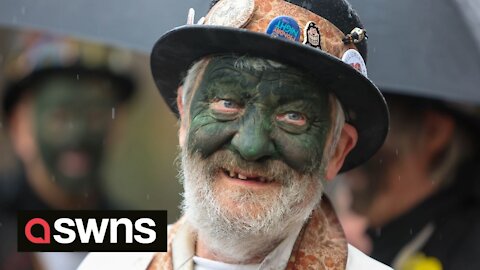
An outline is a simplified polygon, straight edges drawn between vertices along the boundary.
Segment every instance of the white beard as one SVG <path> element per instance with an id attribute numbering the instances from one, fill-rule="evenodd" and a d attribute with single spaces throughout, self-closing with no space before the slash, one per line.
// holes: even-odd
<path id="1" fill-rule="evenodd" d="M 187 154 L 187 150 L 183 149 L 181 155 L 182 159 L 181 172 L 184 181 L 183 210 L 187 220 L 198 232 L 207 244 L 209 249 L 215 253 L 229 259 L 233 263 L 242 263 L 259 256 L 265 256 L 298 225 L 304 223 L 319 202 L 323 191 L 323 165 L 319 165 L 315 173 L 301 175 L 280 161 L 269 161 L 265 164 L 260 165 L 240 160 L 229 150 L 218 151 L 206 159 L 202 158 L 197 154 L 192 156 Z M 236 168 L 253 171 L 281 183 L 281 188 L 260 194 L 247 188 L 217 191 L 215 187 L 215 178 L 218 174 L 220 168 Z M 223 198 L 235 203 L 235 210 L 225 206 L 219 199 L 220 192 Z M 251 164 L 255 169 L 249 169 Z M 251 211 L 253 205 L 256 211 Z"/>

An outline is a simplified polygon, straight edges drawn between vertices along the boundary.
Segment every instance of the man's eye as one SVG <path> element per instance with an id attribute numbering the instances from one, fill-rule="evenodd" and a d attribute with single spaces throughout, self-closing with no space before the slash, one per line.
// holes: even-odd
<path id="1" fill-rule="evenodd" d="M 281 114 L 276 116 L 277 121 L 285 122 L 285 123 L 294 125 L 299 126 L 303 126 L 305 125 L 307 121 L 307 117 L 303 114 L 298 112 L 286 112 L 288 113 Z"/>
<path id="2" fill-rule="evenodd" d="M 239 112 L 240 108 L 240 106 L 235 102 L 231 100 L 221 99 L 217 99 L 212 102 L 210 106 L 211 108 L 212 109 L 218 112 L 225 113 L 234 113 Z"/>

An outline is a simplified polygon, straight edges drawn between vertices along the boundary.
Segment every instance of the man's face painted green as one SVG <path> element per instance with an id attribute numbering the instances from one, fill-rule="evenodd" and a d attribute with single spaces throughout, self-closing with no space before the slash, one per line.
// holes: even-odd
<path id="1" fill-rule="evenodd" d="M 323 158 L 327 140 L 331 127 L 331 109 L 328 91 L 310 77 L 291 67 L 281 66 L 277 63 L 256 59 L 249 59 L 249 64 L 260 68 L 245 68 L 245 62 L 240 63 L 236 57 L 214 57 L 208 64 L 194 93 L 187 93 L 191 99 L 186 101 L 181 134 L 185 134 L 182 156 L 182 168 L 184 179 L 184 212 L 189 222 L 209 236 L 209 244 L 222 251 L 221 239 L 230 239 L 233 235 L 243 240 L 253 236 L 266 244 L 279 239 L 264 239 L 279 236 L 288 228 L 308 217 L 321 197 L 326 164 Z"/>
<path id="2" fill-rule="evenodd" d="M 331 111 L 328 91 L 323 89 L 308 76 L 293 68 L 288 67 L 276 68 L 271 68 L 261 71 L 235 68 L 236 57 L 214 57 L 206 68 L 203 79 L 192 99 L 190 109 L 190 127 L 188 131 L 188 147 L 192 152 L 200 152 L 204 158 L 221 149 L 227 149 L 241 156 L 244 160 L 261 162 L 267 159 L 281 160 L 298 172 L 309 172 L 321 163 L 325 146 L 331 125 Z"/>
<path id="3" fill-rule="evenodd" d="M 53 179 L 63 188 L 72 193 L 84 191 L 92 188 L 99 177 L 103 150 L 104 139 L 112 121 L 112 109 L 115 104 L 115 97 L 112 85 L 107 80 L 96 78 L 86 78 L 78 79 L 59 75 L 44 80 L 37 85 L 36 95 L 34 99 L 34 131 L 40 153 L 47 168 Z"/>

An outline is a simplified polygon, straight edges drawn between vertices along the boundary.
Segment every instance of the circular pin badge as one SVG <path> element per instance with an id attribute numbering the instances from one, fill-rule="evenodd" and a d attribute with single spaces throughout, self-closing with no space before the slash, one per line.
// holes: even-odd
<path id="1" fill-rule="evenodd" d="M 342 61 L 348 64 L 364 75 L 366 77 L 368 77 L 367 70 L 365 62 L 363 58 L 359 52 L 353 49 L 350 49 L 346 51 L 342 57 Z"/>
<path id="2" fill-rule="evenodd" d="M 321 49 L 321 34 L 319 29 L 315 22 L 311 21 L 310 21 L 305 25 L 304 30 L 304 39 L 303 44 L 308 45 L 312 47 Z"/>
<path id="3" fill-rule="evenodd" d="M 250 19 L 253 15 L 255 7 L 255 0 L 221 0 L 213 6 L 208 14 L 205 19 L 205 24 L 210 25 L 226 26 L 240 28 L 244 26 Z"/>
<path id="4" fill-rule="evenodd" d="M 287 16 L 280 16 L 273 19 L 268 25 L 266 33 L 271 36 L 274 37 L 286 39 L 293 41 L 299 41 L 300 37 L 300 28 L 298 24 L 294 18 Z"/>

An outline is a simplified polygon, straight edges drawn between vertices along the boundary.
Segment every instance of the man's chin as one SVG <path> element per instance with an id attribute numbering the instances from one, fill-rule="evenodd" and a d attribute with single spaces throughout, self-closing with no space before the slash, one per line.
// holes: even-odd
<path id="1" fill-rule="evenodd" d="M 274 202 L 278 201 L 279 195 L 281 191 L 281 185 L 277 182 L 273 181 L 269 182 L 245 179 L 240 179 L 235 177 L 231 177 L 224 172 L 220 170 L 213 183 L 213 193 L 220 207 L 222 207 L 224 213 L 229 213 L 240 218 L 246 214 L 252 217 L 261 217 L 273 207 Z"/>
<path id="2" fill-rule="evenodd" d="M 72 177 L 64 175 L 59 172 L 53 180 L 58 187 L 66 193 L 73 195 L 80 195 L 84 196 L 89 192 L 93 190 L 93 176 L 88 175 L 80 177 Z"/>
<path id="3" fill-rule="evenodd" d="M 198 229 L 221 242 L 223 238 L 228 239 L 234 236 L 240 239 L 256 239 L 261 236 L 274 238 L 283 235 L 290 226 L 306 219 L 321 196 L 322 184 L 317 177 L 299 175 L 285 164 L 278 161 L 273 161 L 263 164 L 249 163 L 237 158 L 227 150 L 218 152 L 206 159 L 198 155 L 189 156 L 185 150 L 182 153 L 182 167 L 184 190 L 184 210 L 187 220 Z"/>
<path id="4" fill-rule="evenodd" d="M 90 177 L 88 176 L 92 174 L 94 164 L 93 160 L 92 155 L 85 151 L 77 150 L 66 150 L 59 154 L 55 164 L 57 171 L 63 175 L 67 178 L 72 179 L 78 179 Z"/>

